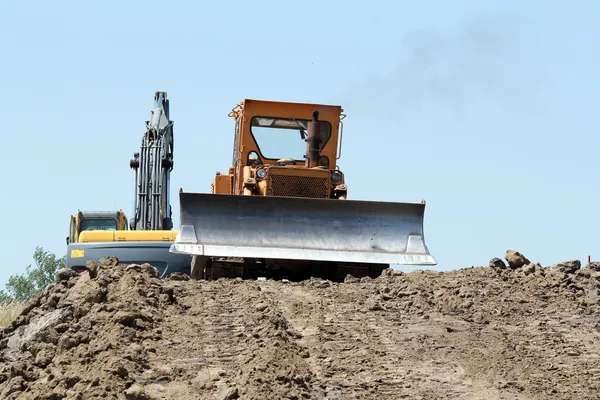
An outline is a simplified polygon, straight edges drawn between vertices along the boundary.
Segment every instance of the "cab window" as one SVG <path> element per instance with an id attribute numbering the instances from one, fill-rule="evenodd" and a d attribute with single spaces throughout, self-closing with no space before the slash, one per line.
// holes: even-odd
<path id="1" fill-rule="evenodd" d="M 81 231 L 105 230 L 114 231 L 112 230 L 117 230 L 117 221 L 113 219 L 84 219 L 81 224 Z"/>

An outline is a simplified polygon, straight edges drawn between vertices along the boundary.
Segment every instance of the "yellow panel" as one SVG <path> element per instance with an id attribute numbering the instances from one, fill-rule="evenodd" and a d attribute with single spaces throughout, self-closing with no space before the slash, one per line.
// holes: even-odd
<path id="1" fill-rule="evenodd" d="M 80 233 L 79 241 L 80 243 L 99 242 L 109 242 L 114 241 L 114 231 L 106 231 L 97 230 L 93 231 L 84 231 Z"/>
<path id="2" fill-rule="evenodd" d="M 84 250 L 71 250 L 71 258 L 80 258 L 84 257 Z"/>
<path id="3" fill-rule="evenodd" d="M 115 240 L 118 241 L 174 241 L 175 238 L 178 232 L 171 230 L 165 230 L 161 231 L 115 231 Z"/>
<path id="4" fill-rule="evenodd" d="M 96 231 L 85 231 L 81 233 L 79 241 L 87 243 L 94 242 L 132 241 L 174 241 L 178 231 L 169 230 L 159 231 L 129 231 L 125 230 L 117 231 L 102 231 L 98 230 Z"/>

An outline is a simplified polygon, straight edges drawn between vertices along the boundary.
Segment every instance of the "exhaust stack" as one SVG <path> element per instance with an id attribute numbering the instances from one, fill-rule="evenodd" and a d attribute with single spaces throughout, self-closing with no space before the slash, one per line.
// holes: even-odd
<path id="1" fill-rule="evenodd" d="M 316 167 L 318 165 L 318 161 L 320 157 L 320 150 L 321 134 L 320 123 L 318 119 L 319 113 L 318 111 L 314 111 L 312 120 L 308 126 L 308 135 L 306 140 L 307 144 L 306 157 L 306 161 L 305 165 L 310 168 Z"/>

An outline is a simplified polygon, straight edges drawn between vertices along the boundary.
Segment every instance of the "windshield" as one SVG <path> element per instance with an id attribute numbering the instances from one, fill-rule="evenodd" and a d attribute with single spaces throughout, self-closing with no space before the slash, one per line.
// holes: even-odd
<path id="1" fill-rule="evenodd" d="M 81 231 L 104 230 L 117 230 L 117 221 L 113 219 L 84 219 L 81 224 Z"/>
<path id="2" fill-rule="evenodd" d="M 291 158 L 297 161 L 303 161 L 306 153 L 306 140 L 308 133 L 308 125 L 311 120 L 295 119 L 289 119 L 265 117 L 253 117 L 251 121 L 251 133 L 259 148 L 259 151 L 264 158 L 271 159 Z M 331 123 L 324 121 L 320 121 L 321 133 L 321 140 L 320 151 L 329 139 L 331 134 Z"/>

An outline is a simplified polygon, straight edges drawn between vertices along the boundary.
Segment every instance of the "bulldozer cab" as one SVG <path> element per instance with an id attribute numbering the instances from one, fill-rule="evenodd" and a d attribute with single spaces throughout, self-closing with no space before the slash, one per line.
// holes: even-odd
<path id="1" fill-rule="evenodd" d="M 337 168 L 336 162 L 339 157 L 338 147 L 340 140 L 343 115 L 341 106 L 266 101 L 246 99 L 235 107 L 229 114 L 235 121 L 232 165 L 228 175 L 217 174 L 213 183 L 213 194 L 236 194 L 272 196 L 324 198 L 334 198 L 344 194 L 340 186 L 336 192 L 336 187 L 343 184 L 343 176 Z"/>
<path id="2" fill-rule="evenodd" d="M 69 235 L 66 239 L 67 246 L 70 243 L 78 243 L 81 232 L 99 230 L 106 231 L 127 230 L 129 229 L 126 216 L 122 210 L 114 212 L 104 211 L 92 211 L 88 212 L 82 211 L 78 211 L 76 215 L 70 217 L 70 222 Z"/>

